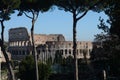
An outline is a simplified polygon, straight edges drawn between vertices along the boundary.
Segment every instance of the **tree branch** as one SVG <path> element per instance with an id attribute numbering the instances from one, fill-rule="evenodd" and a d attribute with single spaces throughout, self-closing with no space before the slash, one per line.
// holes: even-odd
<path id="1" fill-rule="evenodd" d="M 84 12 L 81 16 L 77 18 L 77 22 L 79 20 L 87 14 L 88 10 Z"/>
<path id="2" fill-rule="evenodd" d="M 95 5 L 97 5 L 103 1 L 105 0 L 100 0 L 98 1 L 93 5 L 88 8 L 88 10 L 89 10 L 95 7 Z"/>
<path id="3" fill-rule="evenodd" d="M 36 21 L 39 15 L 39 12 L 36 12 L 36 16 L 35 21 Z"/>
<path id="4" fill-rule="evenodd" d="M 104 0 L 100 0 L 98 1 L 93 5 L 88 8 L 81 16 L 76 19 L 79 20 L 86 15 L 89 10 L 95 7 L 95 5 L 97 5 L 103 1 Z M 79 11 L 77 14 L 78 16 Z"/>
<path id="5" fill-rule="evenodd" d="M 72 10 L 68 10 L 71 12 L 75 11 L 74 7 L 73 6 L 74 4 L 72 3 L 75 3 L 70 0 L 68 3 L 68 5 L 72 8 L 69 8 L 73 10 L 71 11 Z"/>
<path id="6" fill-rule="evenodd" d="M 22 12 L 26 15 L 25 16 L 31 19 L 34 19 L 28 15 L 24 12 Z"/>

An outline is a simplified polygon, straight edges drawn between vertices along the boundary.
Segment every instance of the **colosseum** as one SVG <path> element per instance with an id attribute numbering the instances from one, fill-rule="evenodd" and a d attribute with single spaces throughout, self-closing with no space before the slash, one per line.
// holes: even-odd
<path id="1" fill-rule="evenodd" d="M 34 36 L 35 46 L 37 51 L 38 59 L 42 61 L 46 61 L 47 59 L 51 57 L 53 61 L 55 57 L 55 54 L 59 54 L 59 53 L 63 56 L 61 57 L 67 58 L 65 57 L 72 56 L 73 58 L 73 45 L 72 41 L 66 41 L 64 36 L 61 34 L 48 34 L 50 35 L 42 34 L 34 34 Z M 8 50 L 11 54 L 12 59 L 15 60 L 21 60 L 27 55 L 33 54 L 32 53 L 31 36 L 29 34 L 26 28 L 24 27 L 21 27 L 17 28 L 13 28 L 9 30 L 9 45 Z M 85 57 L 83 53 L 84 53 L 84 50 L 86 50 L 86 56 L 89 60 L 90 56 L 90 52 L 91 52 L 93 47 L 92 42 L 88 41 L 77 41 L 77 57 L 78 59 L 83 58 Z"/>

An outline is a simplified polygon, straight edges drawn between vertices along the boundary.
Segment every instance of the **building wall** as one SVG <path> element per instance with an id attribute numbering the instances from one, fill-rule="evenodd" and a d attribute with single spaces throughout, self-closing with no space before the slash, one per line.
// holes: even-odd
<path id="1" fill-rule="evenodd" d="M 55 57 L 55 54 L 61 53 L 61 55 L 65 58 L 69 56 L 72 56 L 73 58 L 73 42 L 71 41 L 66 41 L 63 35 L 61 34 L 48 34 L 50 35 L 44 34 L 34 34 L 34 37 L 35 45 L 38 55 L 38 59 L 44 61 L 45 61 L 49 58 L 52 57 L 53 61 Z M 9 30 L 9 46 L 8 50 L 11 54 L 12 55 L 12 59 L 19 60 L 23 59 L 26 55 L 32 54 L 32 52 L 31 37 L 28 33 L 26 28 L 22 27 L 18 28 L 13 28 Z M 78 59 L 83 58 L 84 58 L 83 52 L 86 51 L 86 57 L 89 58 L 90 58 L 90 53 L 92 49 L 92 42 L 86 41 L 77 41 L 77 57 Z"/>
<path id="2" fill-rule="evenodd" d="M 47 35 L 45 34 L 34 34 L 35 45 L 38 46 L 36 45 L 42 44 L 46 44 L 47 41 L 65 41 L 65 39 L 63 35 L 61 34 L 51 34 Z"/>
<path id="3" fill-rule="evenodd" d="M 22 27 L 18 27 L 20 28 L 11 28 L 9 31 L 9 40 L 10 42 L 19 41 L 25 41 L 29 40 L 29 35 L 26 28 Z"/>
<path id="4" fill-rule="evenodd" d="M 27 29 L 23 27 L 18 27 L 20 28 L 13 28 L 9 30 L 9 43 L 8 41 L 9 45 L 8 50 L 11 54 L 12 59 L 19 60 L 23 59 L 25 56 L 31 54 L 30 52 L 32 51 L 31 43 L 29 33 L 28 35 Z"/>
<path id="5" fill-rule="evenodd" d="M 18 28 L 13 28 L 9 30 L 9 45 L 8 50 L 11 54 L 12 55 L 12 59 L 19 60 L 23 59 L 26 55 L 32 54 L 32 50 L 31 39 L 31 35 L 30 35 L 25 27 L 20 27 Z M 64 41 L 65 39 L 63 35 L 59 34 L 52 34 L 48 35 L 44 34 L 34 34 L 35 47 L 36 47 L 41 44 L 46 44 L 47 41 Z"/>
<path id="6" fill-rule="evenodd" d="M 74 59 L 73 52 L 73 42 L 71 41 L 49 41 L 44 45 L 40 45 L 37 47 L 37 51 L 39 55 L 39 59 L 43 61 L 47 60 L 48 58 L 52 57 L 53 61 L 55 57 L 55 54 L 61 54 L 63 58 L 67 58 L 68 56 L 72 56 Z M 80 59 L 81 57 L 81 59 L 85 57 L 89 59 L 90 58 L 90 54 L 92 50 L 92 42 L 84 41 L 78 41 L 77 44 L 77 58 Z M 85 52 L 85 56 L 84 54 Z"/>

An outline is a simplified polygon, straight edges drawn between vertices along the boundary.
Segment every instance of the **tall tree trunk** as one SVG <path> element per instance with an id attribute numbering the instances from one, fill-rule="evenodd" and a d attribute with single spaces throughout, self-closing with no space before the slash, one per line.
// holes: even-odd
<path id="1" fill-rule="evenodd" d="M 74 70 L 75 74 L 74 72 L 75 77 L 74 75 L 74 80 L 78 80 L 78 66 L 77 53 L 77 44 L 76 40 L 77 42 L 76 35 L 77 32 L 76 31 L 77 22 L 76 15 L 77 14 L 73 13 L 73 47 L 74 61 L 74 65 L 75 69 L 74 67 L 75 71 Z"/>
<path id="2" fill-rule="evenodd" d="M 33 52 L 35 64 L 36 74 L 36 80 L 39 80 L 38 69 L 38 64 L 37 57 L 37 53 L 34 42 L 34 28 L 35 20 L 33 16 L 32 23 L 31 34 L 32 42 Z"/>
<path id="3" fill-rule="evenodd" d="M 7 66 L 9 73 L 10 77 L 7 78 L 10 78 L 10 80 L 15 80 L 15 77 L 12 66 L 9 59 L 8 55 L 5 49 L 4 42 L 4 28 L 5 28 L 3 23 L 4 21 L 3 19 L 1 22 L 2 31 L 1 34 L 1 39 L 0 43 L 1 47 L 1 51 L 2 51 L 6 61 Z"/>

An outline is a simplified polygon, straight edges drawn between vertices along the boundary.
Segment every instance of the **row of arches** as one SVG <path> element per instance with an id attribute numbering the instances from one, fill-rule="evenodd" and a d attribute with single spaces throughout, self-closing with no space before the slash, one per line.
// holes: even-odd
<path id="1" fill-rule="evenodd" d="M 72 49 L 60 49 L 60 50 L 55 50 L 55 49 L 52 49 L 52 50 L 39 49 L 39 50 L 37 50 L 37 52 L 39 56 L 39 59 L 43 61 L 44 58 L 44 61 L 47 60 L 48 58 L 52 57 L 52 60 L 54 60 L 55 57 L 55 54 L 61 54 L 63 58 L 67 58 L 69 56 L 75 57 L 73 56 L 73 50 Z M 77 49 L 77 58 L 79 59 L 79 58 L 84 58 L 85 57 L 89 59 L 90 58 L 90 54 L 92 50 L 91 49 L 88 49 L 86 51 L 84 49 Z M 85 52 L 84 51 L 85 51 Z M 85 53 L 85 54 L 84 54 Z"/>
<path id="2" fill-rule="evenodd" d="M 13 55 L 17 55 L 15 56 L 20 55 L 29 55 L 30 53 L 30 51 L 28 50 L 12 50 L 9 52 Z"/>
<path id="3" fill-rule="evenodd" d="M 18 41 L 14 42 L 9 42 L 9 46 L 14 46 L 12 47 L 16 46 L 14 47 L 19 46 L 30 46 L 31 44 L 31 42 L 29 41 Z"/>

